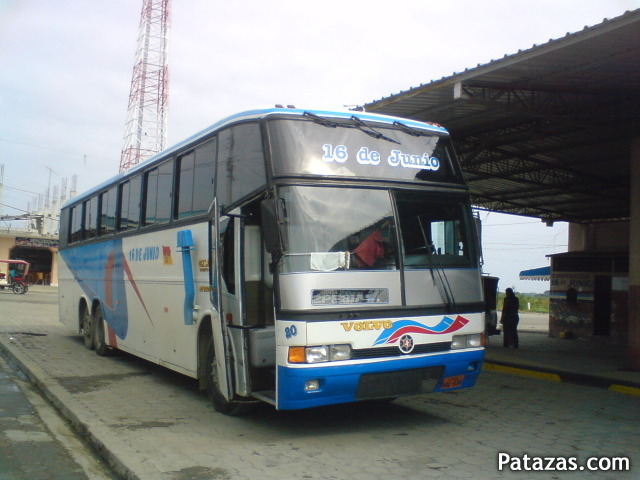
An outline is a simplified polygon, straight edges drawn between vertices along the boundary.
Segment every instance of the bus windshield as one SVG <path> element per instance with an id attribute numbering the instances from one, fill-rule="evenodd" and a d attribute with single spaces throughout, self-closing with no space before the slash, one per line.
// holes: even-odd
<path id="1" fill-rule="evenodd" d="M 397 256 L 395 244 L 395 227 L 389 193 L 384 190 L 337 188 L 330 187 L 282 187 L 279 194 L 285 203 L 287 236 L 289 243 L 289 249 L 282 264 L 283 272 L 294 272 L 315 270 L 324 271 L 357 269 L 362 268 L 395 269 Z"/>
<path id="2" fill-rule="evenodd" d="M 466 202 L 461 199 L 416 192 L 406 193 L 379 189 L 299 186 L 280 187 L 280 197 L 284 202 L 288 248 L 281 265 L 281 273 L 345 270 L 396 270 L 400 267 L 399 250 L 404 268 L 461 267 L 476 267 L 470 225 L 471 219 Z M 394 217 L 393 201 L 396 206 L 397 218 Z M 398 249 L 398 238 L 401 244 Z"/>
<path id="3" fill-rule="evenodd" d="M 435 131 L 411 129 L 403 125 L 383 126 L 350 120 L 338 122 L 319 123 L 312 120 L 275 119 L 266 122 L 272 151 L 272 168 L 275 176 L 313 176 L 385 180 L 417 183 L 432 182 L 461 184 L 463 181 L 448 136 Z"/>
<path id="4" fill-rule="evenodd" d="M 475 243 L 473 239 L 472 217 L 467 204 L 459 198 L 438 196 L 415 192 L 397 192 L 395 198 L 402 239 L 403 264 L 405 268 L 458 267 L 477 267 Z"/>

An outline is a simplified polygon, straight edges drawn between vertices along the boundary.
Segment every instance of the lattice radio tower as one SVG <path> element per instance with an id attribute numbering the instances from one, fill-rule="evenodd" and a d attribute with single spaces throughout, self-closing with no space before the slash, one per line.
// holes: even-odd
<path id="1" fill-rule="evenodd" d="M 165 149 L 167 136 L 168 80 L 168 35 L 171 0 L 143 0 L 135 62 L 133 71 L 128 106 L 128 114 L 119 171 L 121 172 Z"/>

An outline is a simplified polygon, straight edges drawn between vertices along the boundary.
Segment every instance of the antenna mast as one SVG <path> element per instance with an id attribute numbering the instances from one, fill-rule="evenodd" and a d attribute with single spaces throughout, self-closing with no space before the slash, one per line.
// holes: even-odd
<path id="1" fill-rule="evenodd" d="M 171 0 L 143 0 L 135 62 L 133 70 L 128 106 L 128 114 L 119 171 L 122 172 L 166 148 L 168 95 L 168 35 Z"/>

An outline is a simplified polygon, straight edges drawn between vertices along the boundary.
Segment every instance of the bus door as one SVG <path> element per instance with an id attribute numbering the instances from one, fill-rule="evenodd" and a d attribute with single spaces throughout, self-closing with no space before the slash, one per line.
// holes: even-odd
<path id="1" fill-rule="evenodd" d="M 233 371 L 233 384 L 236 394 L 246 397 L 250 395 L 251 389 L 249 378 L 248 339 L 244 295 L 245 297 L 244 260 L 244 219 L 238 215 L 231 214 L 220 217 L 218 238 L 219 244 L 218 252 L 219 278 L 219 310 L 222 321 L 223 334 L 227 341 L 227 352 L 230 356 L 226 363 L 227 371 Z M 229 388 L 232 397 L 234 388 Z"/>

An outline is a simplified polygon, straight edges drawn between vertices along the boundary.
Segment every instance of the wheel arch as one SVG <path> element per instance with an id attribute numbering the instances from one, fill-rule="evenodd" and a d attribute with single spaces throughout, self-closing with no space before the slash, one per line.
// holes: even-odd
<path id="1" fill-rule="evenodd" d="M 98 307 L 101 307 L 101 302 L 98 298 L 94 298 L 92 302 L 91 309 L 91 314 L 94 315 Z"/>
<path id="2" fill-rule="evenodd" d="M 93 313 L 93 305 L 90 309 L 88 300 L 84 296 L 80 298 L 78 305 L 77 326 L 77 331 L 80 332 L 82 331 L 83 320 L 83 316 L 86 310 L 91 314 Z"/>
<path id="3" fill-rule="evenodd" d="M 197 341 L 197 377 L 200 390 L 206 389 L 206 360 L 208 344 L 212 336 L 211 316 L 207 315 L 202 318 L 198 332 Z"/>

